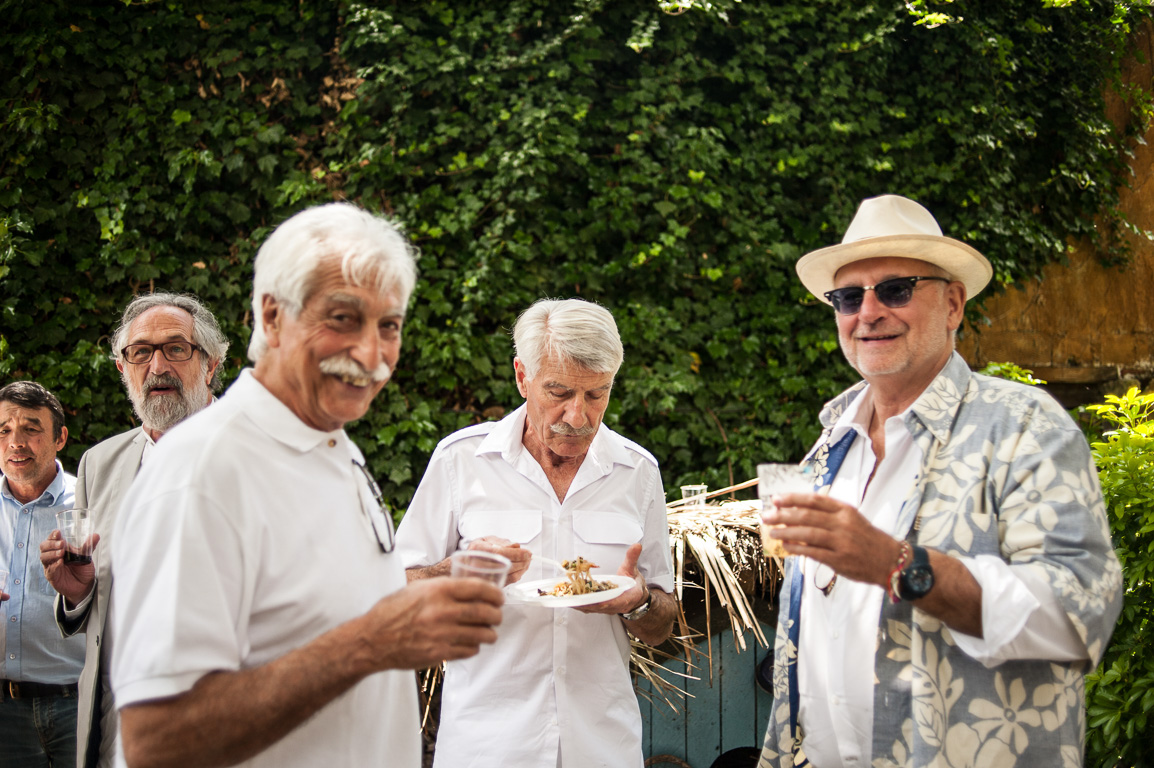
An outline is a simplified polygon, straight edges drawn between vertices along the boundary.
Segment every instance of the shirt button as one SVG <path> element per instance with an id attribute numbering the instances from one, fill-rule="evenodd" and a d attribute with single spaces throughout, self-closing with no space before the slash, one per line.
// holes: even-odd
<path id="1" fill-rule="evenodd" d="M 15 585 L 19 585 L 21 584 L 21 580 L 20 579 L 16 579 L 14 582 Z"/>
<path id="2" fill-rule="evenodd" d="M 561 676 L 564 676 L 566 672 L 566 667 L 562 666 L 557 669 L 557 674 Z"/>
<path id="3" fill-rule="evenodd" d="M 832 633 L 832 637 L 837 640 L 840 636 L 839 632 L 835 629 Z"/>
<path id="4" fill-rule="evenodd" d="M 336 443 L 335 439 L 330 439 L 327 444 L 329 448 L 337 446 L 336 445 Z"/>
<path id="5" fill-rule="evenodd" d="M 17 656 L 13 653 L 14 654 L 10 654 L 9 659 L 15 659 L 16 657 Z"/>
<path id="6" fill-rule="evenodd" d="M 17 548 L 22 548 L 24 547 L 24 543 L 22 542 L 21 542 L 17 544 Z"/>
<path id="7" fill-rule="evenodd" d="M 839 696 L 834 695 L 830 697 L 831 704 L 835 706 L 840 706 L 841 700 Z"/>
<path id="8" fill-rule="evenodd" d="M 14 623 L 17 622 L 17 618 L 14 614 L 14 616 L 10 617 L 10 622 Z"/>

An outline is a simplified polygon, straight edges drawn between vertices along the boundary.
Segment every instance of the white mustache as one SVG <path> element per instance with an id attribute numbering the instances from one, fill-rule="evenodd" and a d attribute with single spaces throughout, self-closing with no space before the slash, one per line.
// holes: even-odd
<path id="1" fill-rule="evenodd" d="M 342 355 L 323 359 L 319 365 L 321 372 L 328 375 L 343 376 L 351 378 L 364 378 L 376 383 L 387 381 L 391 375 L 391 370 L 387 363 L 382 361 L 372 372 L 368 371 L 354 360 L 346 355 Z"/>
<path id="2" fill-rule="evenodd" d="M 555 435 L 582 437 L 592 435 L 596 430 L 595 426 L 589 425 L 580 428 L 576 428 L 562 422 L 560 422 L 550 425 L 550 429 Z"/>

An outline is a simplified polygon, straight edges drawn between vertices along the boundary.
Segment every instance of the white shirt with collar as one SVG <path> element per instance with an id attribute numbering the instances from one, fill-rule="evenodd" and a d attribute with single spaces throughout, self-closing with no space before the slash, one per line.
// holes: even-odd
<path id="1" fill-rule="evenodd" d="M 182 694 L 209 671 L 246 669 L 265 664 L 368 611 L 379 599 L 405 585 L 405 576 L 397 555 L 382 553 L 366 518 L 365 504 L 376 508 L 363 475 L 353 464 L 364 459 L 342 430 L 322 433 L 307 426 L 245 370 L 220 401 L 176 426 L 158 444 L 125 499 L 114 530 L 112 620 L 117 641 L 113 649 L 112 681 L 118 707 Z M 288 735 L 242 765 L 272 768 L 387 765 L 414 768 L 420 764 L 420 738 L 414 674 L 391 670 L 369 676 L 321 709 Z M 121 749 L 116 764 L 125 765 Z"/>
<path id="2" fill-rule="evenodd" d="M 829 583 L 830 569 L 806 557 L 798 652 L 799 721 L 804 737 L 804 750 L 811 764 L 823 768 L 868 768 L 872 763 L 872 736 L 878 617 L 887 594 L 883 587 L 839 578 L 827 596 L 819 589 Z M 961 559 L 982 588 L 983 639 L 953 632 L 958 647 L 990 668 L 1012 658 L 1087 659 L 1087 652 L 1048 585 L 1021 568 L 1014 572 L 1002 559 L 986 555 Z M 878 529 L 895 536 L 900 503 L 907 497 L 924 458 L 903 421 L 905 413 L 890 417 L 885 424 L 885 456 L 877 469 L 867 429 L 873 413 L 869 387 L 852 402 L 834 426 L 828 441 L 833 445 L 851 430 L 858 432 L 830 489 L 830 496 L 854 506 Z"/>
<path id="3" fill-rule="evenodd" d="M 646 450 L 601 425 L 563 501 L 559 501 L 543 470 L 522 444 L 526 408 L 522 406 L 504 419 L 467 428 L 447 437 L 437 448 L 398 532 L 398 546 L 406 567 L 433 565 L 482 536 L 498 536 L 516 542 L 533 553 L 560 561 L 580 555 L 601 566 L 592 572 L 615 574 L 629 545 L 641 541 L 643 548 L 639 567 L 648 584 L 668 592 L 673 586 L 664 493 L 656 461 Z M 447 664 L 435 760 L 436 768 L 530 768 L 618 766 L 638 768 L 643 764 L 640 713 L 628 670 L 629 642 L 619 617 L 506 602 L 496 644 L 484 647 L 476 657 Z M 533 561 L 522 579 L 528 581 L 556 576 L 556 569 Z"/>

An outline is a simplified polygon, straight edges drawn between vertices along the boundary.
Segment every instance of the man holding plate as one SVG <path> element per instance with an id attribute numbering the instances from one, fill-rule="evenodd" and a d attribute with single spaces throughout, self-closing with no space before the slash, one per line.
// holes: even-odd
<path id="1" fill-rule="evenodd" d="M 398 544 L 410 581 L 447 574 L 452 552 L 477 549 L 496 552 L 511 560 L 510 583 L 521 580 L 525 588 L 510 587 L 497 642 L 473 658 L 447 663 L 434 768 L 502 765 L 511 768 L 606 767 L 641 768 L 641 717 L 628 671 L 629 633 L 649 644 L 662 643 L 670 634 L 675 608 L 664 493 L 656 461 L 647 451 L 601 424 L 624 352 L 612 314 L 593 303 L 575 300 L 539 300 L 521 315 L 514 329 L 516 383 L 526 403 L 501 421 L 474 425 L 447 437 L 437 448 L 398 532 Z M 537 594 L 566 576 L 547 561 L 575 560 L 578 556 L 598 565 L 592 577 L 615 587 L 601 594 L 555 597 Z"/>

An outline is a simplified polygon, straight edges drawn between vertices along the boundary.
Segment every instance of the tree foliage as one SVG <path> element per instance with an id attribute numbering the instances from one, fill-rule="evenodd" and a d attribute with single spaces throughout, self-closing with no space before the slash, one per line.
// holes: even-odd
<path id="1" fill-rule="evenodd" d="M 837 241 L 861 198 L 888 191 L 912 196 L 934 211 L 947 233 L 972 243 L 992 259 L 1001 284 L 1027 281 L 1064 254 L 1068 237 L 1097 237 L 1105 255 L 1121 258 L 1117 189 L 1125 180 L 1125 135 L 1105 120 L 1103 98 L 1142 11 L 1125 3 L 1080 2 L 1054 9 L 1026 0 L 958 0 L 947 7 L 952 24 L 921 25 L 904 3 L 533 0 L 391 3 L 242 0 L 227 2 L 7 1 L 3 6 L 0 163 L 0 379 L 34 378 L 61 394 L 74 437 L 66 458 L 131 424 L 131 410 L 109 357 L 108 336 L 124 304 L 137 290 L 193 291 L 213 306 L 234 344 L 229 376 L 244 363 L 252 256 L 270 228 L 304 206 L 339 198 L 396 216 L 421 249 L 421 280 L 411 307 L 401 368 L 367 417 L 351 427 L 396 508 L 404 510 L 437 440 L 458 428 L 516 407 L 508 332 L 518 313 L 539 296 L 578 296 L 604 303 L 617 317 L 627 350 L 606 422 L 656 453 L 669 486 L 692 480 L 718 486 L 752 477 L 757 462 L 797 458 L 816 436 L 818 407 L 855 378 L 841 359 L 829 311 L 801 288 L 791 268 L 802 252 Z"/>

